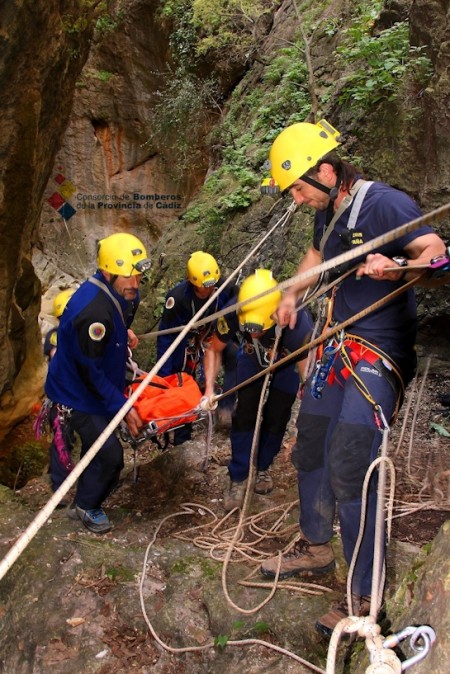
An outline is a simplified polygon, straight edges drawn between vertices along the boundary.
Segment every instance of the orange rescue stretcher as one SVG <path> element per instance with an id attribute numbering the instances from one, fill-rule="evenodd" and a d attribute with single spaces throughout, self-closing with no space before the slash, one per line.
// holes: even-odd
<path id="1" fill-rule="evenodd" d="M 143 430 L 148 437 L 164 434 L 174 428 L 197 420 L 199 403 L 202 397 L 202 393 L 195 379 L 184 371 L 163 377 L 155 375 L 143 390 L 135 402 L 134 406 L 140 417 L 146 424 Z M 146 375 L 141 375 L 128 386 L 126 393 L 128 397 L 137 389 Z"/>
<path id="2" fill-rule="evenodd" d="M 138 445 L 147 440 L 153 441 L 163 451 L 168 445 L 168 431 L 189 423 L 197 421 L 202 414 L 199 405 L 202 397 L 202 393 L 195 379 L 187 373 L 181 372 L 163 377 L 155 375 L 143 390 L 135 402 L 134 406 L 144 424 L 138 436 L 134 437 L 129 433 L 127 424 L 123 421 L 119 429 L 121 439 L 131 445 L 134 453 L 133 480 L 136 484 L 137 478 L 136 455 Z M 125 393 L 129 398 L 146 376 L 145 372 L 139 370 L 138 376 L 128 385 Z"/>

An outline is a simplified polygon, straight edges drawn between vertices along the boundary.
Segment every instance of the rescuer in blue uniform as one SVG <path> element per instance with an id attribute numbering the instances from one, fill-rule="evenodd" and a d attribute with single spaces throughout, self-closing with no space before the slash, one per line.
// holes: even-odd
<path id="1" fill-rule="evenodd" d="M 281 561 L 280 576 L 326 572 L 334 566 L 334 555 L 331 543 L 335 513 L 339 514 L 341 536 L 347 563 L 352 559 L 360 524 L 362 486 L 368 467 L 377 456 L 382 437 L 381 432 L 395 415 L 401 403 L 402 391 L 413 375 L 415 367 L 416 304 L 411 288 L 351 323 L 325 347 L 316 371 L 305 386 L 297 424 L 298 433 L 292 459 L 297 470 L 300 502 L 300 537 Z M 414 201 L 402 192 L 384 184 L 362 180 L 354 166 L 340 159 L 334 150 L 339 144 L 339 133 L 323 119 L 316 124 L 300 123 L 288 127 L 275 139 L 270 152 L 271 176 L 282 192 L 288 190 L 297 205 L 305 204 L 316 210 L 313 241 L 299 265 L 297 273 L 302 273 L 340 254 L 419 217 L 421 213 Z M 422 272 L 411 267 L 429 264 L 431 259 L 446 252 L 444 244 L 431 228 L 423 226 L 392 241 L 365 257 L 353 260 L 352 267 L 359 264 L 358 270 L 343 278 L 329 294 L 327 312 L 332 324 L 337 324 L 366 309 Z M 364 533 L 352 579 L 352 615 L 367 615 L 370 610 L 376 514 L 376 478 L 375 474 L 370 484 Z M 281 301 L 276 317 L 281 326 L 294 322 L 297 300 L 318 277 L 301 281 L 289 288 Z M 345 599 L 317 621 L 316 628 L 329 636 L 338 621 L 349 614 Z M 261 572 L 274 578 L 277 569 L 278 557 L 262 563 Z M 338 278 L 346 270 L 336 270 Z"/>
<path id="2" fill-rule="evenodd" d="M 214 394 L 214 382 L 220 367 L 221 355 L 229 341 L 237 338 L 240 343 L 237 361 L 237 384 L 245 381 L 268 366 L 276 337 L 275 321 L 272 317 L 276 310 L 282 294 L 278 290 L 242 306 L 237 312 L 231 312 L 218 319 L 208 343 L 204 361 L 206 383 L 205 394 L 208 398 Z M 273 483 L 269 469 L 280 449 L 301 380 L 299 372 L 303 375 L 307 356 L 306 351 L 297 358 L 275 369 L 270 382 L 268 397 L 264 405 L 260 436 L 257 451 L 256 476 L 254 491 L 260 494 L 267 494 L 273 489 Z M 237 405 L 232 418 L 231 441 L 232 456 L 228 468 L 230 480 L 224 494 L 224 508 L 228 511 L 243 505 L 250 465 L 250 456 L 261 391 L 265 380 L 261 377 L 237 391 Z M 304 310 L 297 314 L 295 326 L 283 330 L 274 362 L 299 348 L 308 342 L 313 327 L 311 315 Z M 243 302 L 276 286 L 276 282 L 269 270 L 257 269 L 254 274 L 245 279 L 239 291 L 238 301 Z"/>
<path id="3" fill-rule="evenodd" d="M 137 338 L 130 328 L 139 302 L 138 287 L 143 274 L 150 266 L 144 246 L 135 236 L 127 233 L 117 233 L 103 239 L 98 243 L 97 272 L 80 286 L 74 294 L 62 315 L 58 330 L 58 348 L 50 363 L 45 386 L 46 394 L 58 412 L 63 430 L 68 438 L 74 430 L 81 438 L 81 457 L 85 454 L 126 401 L 124 393 L 128 348 L 136 346 Z M 110 521 L 102 509 L 102 503 L 117 484 L 123 465 L 123 448 L 113 432 L 79 477 L 74 503 L 69 512 L 71 517 L 80 519 L 89 530 L 101 534 L 111 530 Z M 132 435 L 137 435 L 142 423 L 135 409 L 131 408 L 124 418 Z"/>
<path id="4" fill-rule="evenodd" d="M 167 293 L 163 312 L 159 326 L 160 331 L 186 325 L 217 289 L 218 282 L 221 276 L 220 269 L 214 257 L 203 251 L 196 251 L 190 255 L 187 265 L 187 278 L 179 283 Z M 186 372 L 194 377 L 200 386 L 204 387 L 203 364 L 203 357 L 205 341 L 211 330 L 211 322 L 203 326 L 190 330 L 158 372 L 161 377 L 180 372 Z M 223 390 L 226 391 L 235 385 L 236 373 L 236 361 L 237 345 L 230 341 L 223 362 Z M 238 290 L 235 284 L 228 284 L 201 318 L 208 316 L 222 309 L 229 300 L 236 297 Z M 157 338 L 157 358 L 161 358 L 172 344 L 179 333 L 160 334 Z M 218 416 L 224 427 L 227 423 L 226 419 L 231 417 L 231 411 L 234 404 L 234 396 L 223 399 L 218 411 Z M 179 445 L 191 438 L 191 424 L 186 425 L 174 431 L 174 444 Z"/>

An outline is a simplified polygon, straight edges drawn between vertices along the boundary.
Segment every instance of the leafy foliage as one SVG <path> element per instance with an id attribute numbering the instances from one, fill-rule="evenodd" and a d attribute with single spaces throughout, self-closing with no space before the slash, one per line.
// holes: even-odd
<path id="1" fill-rule="evenodd" d="M 430 63 L 419 48 L 410 48 L 407 22 L 400 22 L 382 31 L 377 24 L 383 4 L 382 0 L 365 0 L 350 6 L 351 24 L 344 30 L 344 17 L 332 17 L 312 0 L 305 0 L 294 7 L 299 30 L 270 55 L 265 54 L 261 63 L 259 81 L 249 87 L 245 79 L 234 90 L 227 102 L 226 114 L 207 137 L 202 136 L 205 149 L 212 158 L 214 170 L 210 170 L 203 189 L 196 201 L 191 203 L 183 218 L 188 223 L 195 224 L 205 246 L 215 254 L 220 254 L 225 233 L 235 213 L 244 211 L 260 199 L 259 186 L 270 145 L 281 130 L 290 124 L 327 115 L 327 111 L 338 104 L 350 106 L 354 117 L 409 96 L 417 97 L 421 88 L 426 86 L 431 73 Z M 176 57 L 190 64 L 177 70 L 180 77 L 192 78 L 192 69 L 206 55 L 210 57 L 221 51 L 224 58 L 235 58 L 230 52 L 240 50 L 255 28 L 259 14 L 273 10 L 273 3 L 267 0 L 163 0 L 163 14 L 174 23 L 172 36 Z M 176 92 L 182 97 L 180 111 L 191 97 L 193 111 L 201 109 L 201 94 L 204 78 L 198 78 L 188 94 L 181 79 L 174 86 L 174 95 L 170 100 L 171 86 L 163 94 L 164 99 L 169 93 L 169 105 L 162 104 L 159 111 L 171 121 L 177 119 Z M 317 66 L 317 46 L 320 39 L 333 40 L 337 45 L 332 78 L 329 71 Z M 209 125 L 199 123 L 198 114 L 195 118 L 192 138 L 178 138 L 181 157 L 186 156 L 194 133 L 202 133 Z M 218 87 L 212 96 L 206 94 L 206 99 L 219 101 Z M 291 273 L 291 262 L 286 258 L 284 272 Z M 316 96 L 313 110 L 312 92 Z"/>
<path id="2" fill-rule="evenodd" d="M 192 172 L 197 168 L 204 165 L 205 148 L 204 143 L 205 133 L 209 126 L 209 121 L 217 104 L 216 99 L 218 88 L 216 81 L 212 78 L 201 78 L 180 66 L 174 71 L 170 71 L 166 81 L 166 85 L 159 93 L 159 101 L 155 107 L 152 135 L 147 142 L 158 142 L 166 147 L 170 147 L 178 157 L 176 168 L 177 173 L 181 174 L 188 170 Z"/>
<path id="3" fill-rule="evenodd" d="M 244 620 L 238 620 L 233 623 L 231 631 L 231 635 L 219 635 L 215 638 L 214 643 L 219 649 L 224 649 L 231 637 L 237 636 L 241 639 L 254 635 L 258 636 L 269 633 L 270 631 L 269 625 L 264 621 L 258 621 L 253 625 L 247 625 Z"/>
<path id="4" fill-rule="evenodd" d="M 343 39 L 337 50 L 339 67 L 352 71 L 343 78 L 344 86 L 339 96 L 339 103 L 352 103 L 353 106 L 366 111 L 383 101 L 393 101 L 404 94 L 405 84 L 408 79 L 414 79 L 421 85 L 425 85 L 432 74 L 431 62 L 422 52 L 422 48 L 409 47 L 409 28 L 406 21 L 396 23 L 391 27 L 377 33 L 373 31 L 374 23 L 379 11 L 379 4 L 362 5 L 359 10 L 364 12 L 357 15 L 352 25 L 343 32 Z"/>
<path id="5" fill-rule="evenodd" d="M 245 63 L 258 46 L 257 24 L 261 17 L 271 12 L 277 3 L 273 0 L 164 0 L 161 9 L 162 16 L 173 21 L 174 27 L 171 38 L 171 45 L 177 60 L 188 57 L 196 59 L 206 55 L 220 62 L 225 69 L 233 62 Z"/>
<path id="6" fill-rule="evenodd" d="M 105 37 L 109 34 L 118 30 L 125 16 L 125 10 L 120 7 L 120 2 L 116 3 L 111 7 L 111 2 L 104 0 L 97 6 L 97 16 L 95 25 L 97 36 Z"/>

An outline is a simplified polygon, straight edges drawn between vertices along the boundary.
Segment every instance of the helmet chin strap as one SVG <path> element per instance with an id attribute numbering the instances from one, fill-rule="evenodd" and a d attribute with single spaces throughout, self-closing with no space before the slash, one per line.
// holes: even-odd
<path id="1" fill-rule="evenodd" d="M 303 181 L 328 195 L 330 199 L 326 211 L 326 227 L 330 223 L 334 215 L 334 203 L 339 193 L 339 188 L 342 180 L 338 177 L 335 186 L 330 188 L 308 176 L 302 176 L 301 179 Z"/>
<path id="2" fill-rule="evenodd" d="M 304 175 L 300 179 L 308 184 L 321 191 L 328 195 L 331 201 L 335 201 L 338 195 L 341 181 L 338 177 L 335 186 L 330 188 L 314 179 L 308 176 Z"/>

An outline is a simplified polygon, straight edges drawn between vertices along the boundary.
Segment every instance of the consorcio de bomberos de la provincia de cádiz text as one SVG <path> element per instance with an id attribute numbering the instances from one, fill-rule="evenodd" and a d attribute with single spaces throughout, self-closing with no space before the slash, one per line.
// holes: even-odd
<path id="1" fill-rule="evenodd" d="M 134 209 L 169 209 L 176 210 L 182 208 L 182 197 L 178 194 L 168 194 L 151 193 L 145 194 L 136 192 L 117 194 L 84 194 L 80 192 L 76 194 L 77 205 L 77 209 L 109 209 L 113 210 Z"/>

